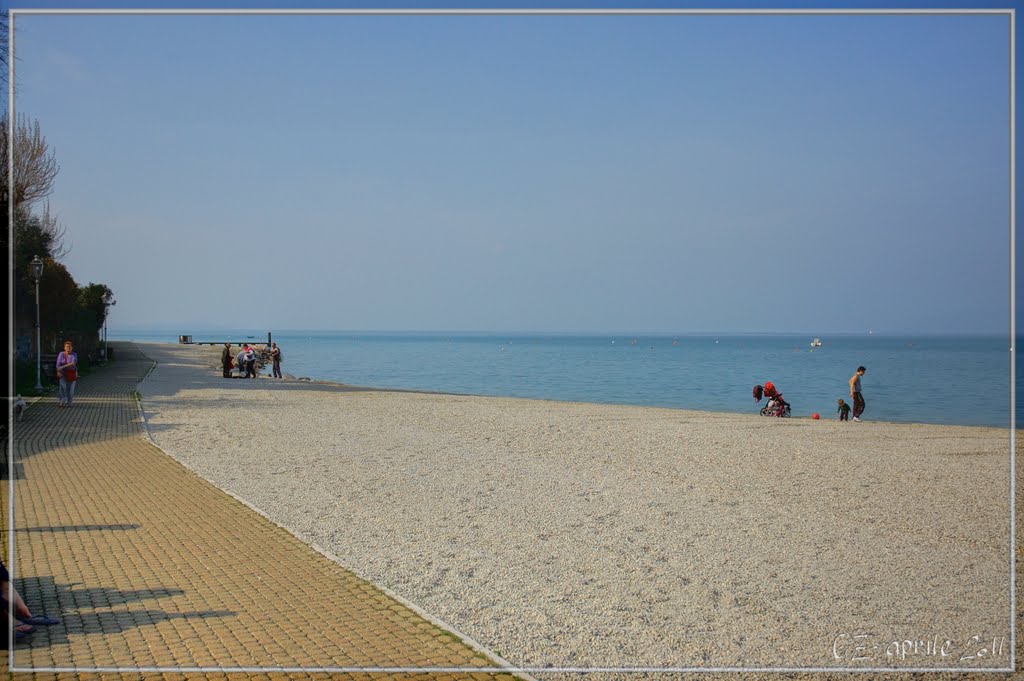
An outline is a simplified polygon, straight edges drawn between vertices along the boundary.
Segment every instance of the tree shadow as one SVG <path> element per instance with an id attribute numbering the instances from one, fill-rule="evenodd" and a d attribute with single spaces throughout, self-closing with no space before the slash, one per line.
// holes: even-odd
<path id="1" fill-rule="evenodd" d="M 15 576 L 17 588 L 34 614 L 54 617 L 60 620 L 59 624 L 47 626 L 37 625 L 31 636 L 25 638 L 19 647 L 28 646 L 32 647 L 66 643 L 74 636 L 93 634 L 119 634 L 138 628 L 172 620 L 200 620 L 237 616 L 236 612 L 229 610 L 195 610 L 191 611 L 165 610 L 151 607 L 143 609 L 125 607 L 142 602 L 182 596 L 187 592 L 178 587 L 161 587 L 125 590 L 102 586 L 81 588 L 75 583 L 58 583 L 50 576 L 29 577 L 23 578 Z"/>
<path id="2" fill-rule="evenodd" d="M 77 532 L 128 531 L 139 530 L 143 526 L 139 524 L 119 523 L 121 524 L 94 524 L 23 527 L 14 526 L 15 534 L 63 534 Z M 2 525 L 0 529 L 0 543 L 6 546 L 9 533 L 6 522 L 7 512 L 7 507 L 5 502 L 0 512 L 0 521 Z"/>
<path id="3" fill-rule="evenodd" d="M 26 527 L 16 527 L 15 532 L 34 533 L 59 533 L 80 532 L 103 531 L 109 530 L 114 531 L 123 531 L 140 529 L 142 526 L 138 524 L 120 523 L 122 524 L 98 524 L 76 525 L 50 526 Z"/>

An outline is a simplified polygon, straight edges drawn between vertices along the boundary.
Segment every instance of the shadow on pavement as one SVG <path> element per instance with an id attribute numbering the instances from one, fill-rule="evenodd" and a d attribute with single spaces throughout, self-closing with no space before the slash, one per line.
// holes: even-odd
<path id="1" fill-rule="evenodd" d="M 124 524 L 103 524 L 50 526 L 28 527 L 16 527 L 15 532 L 36 533 L 57 533 L 80 532 L 86 532 L 110 530 L 119 530 L 123 531 L 141 529 L 141 524 Z"/>
<path id="2" fill-rule="evenodd" d="M 140 627 L 153 625 L 172 620 L 202 620 L 214 618 L 234 617 L 237 613 L 229 610 L 183 611 L 173 608 L 166 610 L 154 608 L 138 609 L 125 606 L 149 601 L 182 596 L 186 591 L 175 587 L 163 587 L 125 590 L 109 587 L 81 587 L 74 583 L 67 584 L 59 583 L 49 576 L 16 578 L 17 588 L 34 614 L 54 617 L 60 620 L 59 624 L 47 626 L 36 626 L 34 632 L 20 643 L 18 648 L 66 643 L 74 636 L 92 634 L 118 634 Z"/>

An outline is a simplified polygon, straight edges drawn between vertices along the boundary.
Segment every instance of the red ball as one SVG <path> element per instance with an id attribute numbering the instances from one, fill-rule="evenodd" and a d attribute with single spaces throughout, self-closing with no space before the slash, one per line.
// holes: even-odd
<path id="1" fill-rule="evenodd" d="M 820 414 L 818 413 L 813 413 L 812 415 L 812 419 L 817 420 L 821 419 L 820 418 Z"/>

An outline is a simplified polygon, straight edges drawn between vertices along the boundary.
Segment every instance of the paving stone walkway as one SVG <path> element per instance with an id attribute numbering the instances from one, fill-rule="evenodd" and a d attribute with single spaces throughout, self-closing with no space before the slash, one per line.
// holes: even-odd
<path id="1" fill-rule="evenodd" d="M 403 668 L 430 668 L 434 679 L 487 679 L 512 676 L 481 670 L 496 668 L 495 660 L 320 554 L 240 502 L 196 476 L 148 441 L 134 391 L 153 363 L 133 344 L 118 344 L 111 363 L 80 379 L 73 408 L 59 408 L 54 394 L 32 404 L 14 430 L 14 570 L 16 586 L 35 613 L 60 617 L 61 625 L 42 627 L 13 649 L 15 671 L 66 677 L 118 673 L 121 678 L 225 678 L 228 672 L 259 678 L 427 678 Z M 7 547 L 8 481 L 3 480 L 3 543 Z"/>

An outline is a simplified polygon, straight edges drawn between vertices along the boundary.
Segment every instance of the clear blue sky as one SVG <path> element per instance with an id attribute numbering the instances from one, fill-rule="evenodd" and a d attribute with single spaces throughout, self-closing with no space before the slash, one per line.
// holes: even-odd
<path id="1" fill-rule="evenodd" d="M 79 283 L 104 282 L 116 292 L 111 328 L 130 327 L 384 330 L 575 331 L 1007 332 L 1009 299 L 1009 19 L 1005 16 L 746 16 L 643 17 L 18 16 L 17 110 L 38 120 L 62 167 L 50 205 L 67 228 L 71 251 L 64 261 Z"/>

